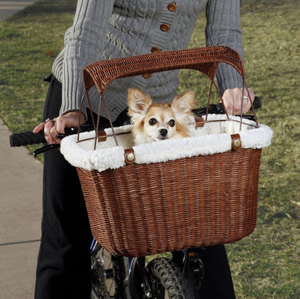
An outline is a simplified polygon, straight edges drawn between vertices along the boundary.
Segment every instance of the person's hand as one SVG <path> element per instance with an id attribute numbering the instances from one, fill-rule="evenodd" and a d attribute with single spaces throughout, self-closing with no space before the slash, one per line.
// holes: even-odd
<path id="1" fill-rule="evenodd" d="M 233 115 L 240 115 L 241 113 L 241 106 L 242 96 L 244 96 L 243 103 L 242 110 L 243 114 L 248 112 L 251 107 L 251 103 L 248 96 L 246 89 L 244 91 L 244 95 L 243 94 L 243 89 L 241 88 L 236 88 L 232 89 L 228 89 L 224 92 L 223 97 L 223 102 L 228 113 L 228 114 Z M 252 102 L 254 101 L 255 96 L 254 92 L 250 89 L 248 89 Z"/>
<path id="2" fill-rule="evenodd" d="M 77 127 L 82 124 L 83 124 L 85 119 L 84 114 L 83 114 L 78 111 L 71 111 L 51 120 L 47 120 L 34 128 L 33 133 L 37 133 L 42 130 L 44 130 L 44 134 L 47 144 L 60 144 L 60 138 L 56 138 L 58 134 L 63 134 L 64 132 L 65 127 Z"/>

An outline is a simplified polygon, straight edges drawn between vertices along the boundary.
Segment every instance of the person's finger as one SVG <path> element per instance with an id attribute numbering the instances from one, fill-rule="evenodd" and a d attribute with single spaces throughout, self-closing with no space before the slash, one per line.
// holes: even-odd
<path id="1" fill-rule="evenodd" d="M 243 113 L 247 113 L 251 108 L 252 107 L 251 102 L 253 103 L 253 102 L 255 98 L 255 94 L 249 87 L 248 92 L 247 92 L 242 95 L 243 99 Z"/>
<path id="2" fill-rule="evenodd" d="M 45 122 L 41 123 L 38 125 L 33 129 L 33 133 L 35 133 L 35 134 L 43 130 L 44 128 L 45 123 L 43 123 Z"/>
<path id="3" fill-rule="evenodd" d="M 251 107 L 251 101 L 249 97 L 247 96 L 243 96 L 242 100 L 243 104 L 243 111 L 241 112 L 246 113 L 247 113 Z"/>
<path id="4" fill-rule="evenodd" d="M 58 136 L 57 126 L 57 122 L 55 122 L 55 125 L 51 127 L 50 131 L 49 132 L 51 136 L 52 140 L 53 143 L 56 144 L 60 144 L 60 140 L 61 141 L 57 136 Z"/>
<path id="5" fill-rule="evenodd" d="M 78 112 L 71 112 L 69 113 L 58 117 L 56 121 L 56 128 L 59 133 L 64 133 L 64 129 L 67 127 L 77 127 L 84 122 L 84 115 Z"/>
<path id="6" fill-rule="evenodd" d="M 44 136 L 47 142 L 47 144 L 53 144 L 54 142 L 53 138 L 52 137 L 51 132 L 50 132 L 52 128 L 55 124 L 55 122 L 53 121 L 47 121 L 46 123 L 45 121 L 44 130 Z"/>
<path id="7" fill-rule="evenodd" d="M 235 88 L 235 89 L 230 90 L 230 93 L 232 97 L 232 115 L 235 115 L 240 113 L 241 109 L 241 90 L 239 88 Z"/>
<path id="8" fill-rule="evenodd" d="M 226 94 L 224 93 L 223 99 L 223 103 L 228 114 L 232 114 L 233 112 L 233 99 L 231 95 L 229 94 L 231 93 L 226 93 Z"/>
<path id="9" fill-rule="evenodd" d="M 65 131 L 65 127 L 71 127 L 75 125 L 73 125 L 73 121 L 70 117 L 62 116 L 58 116 L 56 120 L 56 131 L 61 134 L 63 134 Z"/>

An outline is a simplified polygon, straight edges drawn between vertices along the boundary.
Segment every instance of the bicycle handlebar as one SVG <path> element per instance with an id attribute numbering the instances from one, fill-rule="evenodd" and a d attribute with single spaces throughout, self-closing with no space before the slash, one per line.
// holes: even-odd
<path id="1" fill-rule="evenodd" d="M 15 133 L 10 136 L 10 143 L 11 147 L 17 147 L 35 144 L 44 143 L 46 142 L 43 131 L 37 133 L 29 132 Z M 208 113 L 213 114 L 225 114 L 225 110 L 221 102 L 217 104 L 213 104 L 209 105 L 208 109 Z M 78 132 L 77 128 L 65 128 L 65 133 L 58 136 L 62 138 L 69 135 L 75 134 Z M 207 106 L 202 108 L 198 108 L 193 110 L 193 112 L 196 116 L 200 117 L 206 114 L 207 110 Z M 80 126 L 80 132 L 86 132 L 94 130 L 93 126 L 89 124 L 84 124 Z M 261 108 L 262 102 L 260 97 L 255 97 L 253 104 L 254 109 Z M 253 115 L 243 115 L 243 117 L 249 119 L 253 119 Z M 52 148 L 56 146 L 52 145 Z"/>
<path id="2" fill-rule="evenodd" d="M 44 136 L 44 132 L 43 130 L 37 133 L 29 132 L 27 132 L 15 133 L 10 136 L 10 143 L 11 147 L 17 147 L 29 145 L 42 143 L 46 143 L 46 140 Z M 76 134 L 77 132 L 77 128 L 65 128 L 65 134 L 61 135 L 61 139 L 62 138 L 69 135 Z M 93 130 L 91 126 L 88 127 L 92 130 Z M 83 127 L 84 125 L 80 126 Z"/>
<path id="3" fill-rule="evenodd" d="M 208 113 L 211 114 L 225 114 L 225 111 L 222 103 L 221 102 L 217 104 L 213 104 L 209 105 Z M 254 109 L 258 109 L 262 107 L 262 102 L 261 97 L 259 97 L 255 96 L 253 103 L 253 107 Z M 204 108 L 197 108 L 193 110 L 193 113 L 198 116 L 201 116 L 206 114 L 207 112 L 207 107 L 202 107 Z M 252 119 L 252 116 L 248 115 L 243 115 L 243 118 L 247 118 Z"/>

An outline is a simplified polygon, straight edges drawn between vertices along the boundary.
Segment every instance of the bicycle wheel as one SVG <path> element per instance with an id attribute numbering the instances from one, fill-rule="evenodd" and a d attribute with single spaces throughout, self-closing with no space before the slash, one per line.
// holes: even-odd
<path id="1" fill-rule="evenodd" d="M 125 294 L 123 283 L 126 276 L 124 258 L 119 256 L 114 255 L 107 251 L 102 247 L 92 256 L 91 260 L 92 264 L 91 269 L 91 276 L 92 288 L 91 299 L 108 299 L 112 298 L 119 299 L 126 299 Z"/>
<path id="2" fill-rule="evenodd" d="M 153 299 L 163 299 L 167 298 L 172 299 L 193 299 L 193 295 L 191 295 L 191 291 L 189 290 L 187 282 L 180 268 L 175 265 L 170 259 L 166 258 L 156 258 L 147 265 L 147 270 L 149 274 L 152 286 Z"/>

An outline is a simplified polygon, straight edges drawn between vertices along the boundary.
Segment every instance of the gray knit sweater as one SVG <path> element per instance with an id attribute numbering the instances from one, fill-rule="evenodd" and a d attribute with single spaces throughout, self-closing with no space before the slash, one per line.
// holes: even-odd
<path id="1" fill-rule="evenodd" d="M 66 31 L 64 48 L 55 61 L 52 70 L 56 78 L 62 82 L 63 88 L 61 114 L 69 110 L 78 109 L 80 101 L 84 92 L 82 77 L 82 68 L 95 61 L 150 53 L 157 48 L 162 51 L 186 48 L 191 36 L 196 21 L 201 11 L 206 8 L 207 23 L 205 32 L 206 36 L 207 46 L 214 45 L 222 45 L 230 47 L 238 51 L 243 58 L 242 35 L 240 27 L 240 10 L 241 0 L 155 0 L 78 0 L 73 26 Z M 105 93 L 105 99 L 113 121 L 126 107 L 127 89 L 131 87 L 139 88 L 150 94 L 153 99 L 158 102 L 170 102 L 176 94 L 178 71 L 168 71 L 170 72 L 156 73 L 147 79 L 141 76 L 119 79 L 112 83 Z M 218 69 L 217 78 L 221 93 L 228 88 L 242 87 L 242 80 L 235 70 L 227 64 L 221 64 Z M 98 111 L 99 95 L 94 87 L 90 94 L 94 112 Z"/>

